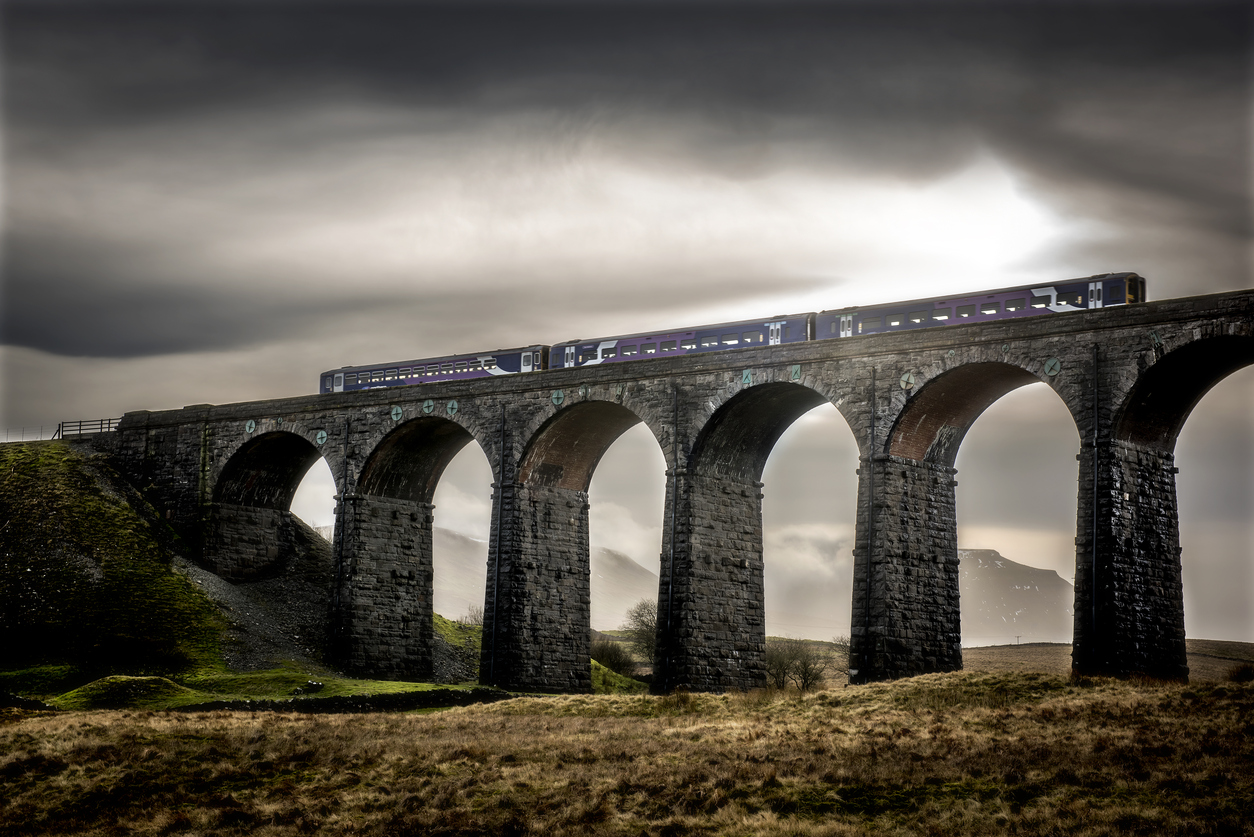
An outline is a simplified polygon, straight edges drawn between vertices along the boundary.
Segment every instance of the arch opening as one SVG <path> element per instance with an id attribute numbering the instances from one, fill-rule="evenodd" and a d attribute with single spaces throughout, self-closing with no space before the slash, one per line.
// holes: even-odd
<path id="1" fill-rule="evenodd" d="M 965 364 L 952 369 L 930 381 L 916 394 L 911 397 L 889 434 L 886 452 L 895 456 L 952 467 L 965 434 L 980 415 L 997 400 L 1012 390 L 1040 381 L 1035 375 L 1015 365 L 995 362 Z"/>
<path id="2" fill-rule="evenodd" d="M 372 452 L 360 475 L 357 485 L 358 493 L 419 503 L 431 503 L 441 476 L 454 457 L 475 437 L 459 424 L 444 418 L 422 417 L 405 422 L 384 438 Z"/>
<path id="3" fill-rule="evenodd" d="M 835 406 L 827 402 L 803 414 L 782 433 L 772 449 L 762 475 L 763 564 L 766 631 L 768 637 L 836 642 L 835 647 L 823 646 L 831 654 L 825 679 L 832 683 L 845 675 L 852 614 L 855 528 L 857 511 L 859 448 L 849 426 Z"/>
<path id="4" fill-rule="evenodd" d="M 315 462 L 322 458 L 316 446 L 303 437 L 293 433 L 279 431 L 263 434 L 245 442 L 227 462 L 216 484 L 213 498 L 213 502 L 281 510 L 288 510 L 299 485 Z"/>
<path id="5" fill-rule="evenodd" d="M 587 492 L 598 464 L 612 444 L 627 430 L 642 421 L 634 412 L 616 402 L 590 401 L 574 405 L 558 412 L 535 434 L 521 460 L 517 479 L 521 483 L 542 488 L 559 488 Z"/>
<path id="6" fill-rule="evenodd" d="M 1080 436 L 1068 410 L 1046 384 L 1036 383 L 1011 391 L 988 407 L 968 429 L 957 456 L 956 514 L 963 647 L 1031 643 L 1065 644 L 1066 648 L 1042 649 L 1037 652 L 1066 668 L 1074 631 L 1076 536 L 1076 489 L 1079 477 Z"/>
<path id="7" fill-rule="evenodd" d="M 828 401 L 820 392 L 798 384 L 773 382 L 751 387 L 738 393 L 716 411 L 695 441 L 690 458 L 690 466 L 696 473 L 747 482 L 758 482 L 774 447 L 781 436 L 799 417 Z"/>

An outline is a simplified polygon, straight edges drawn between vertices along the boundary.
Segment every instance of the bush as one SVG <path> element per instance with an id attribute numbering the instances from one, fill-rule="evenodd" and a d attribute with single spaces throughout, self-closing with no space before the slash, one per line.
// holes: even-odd
<path id="1" fill-rule="evenodd" d="M 784 688 L 791 682 L 802 692 L 811 691 L 824 683 L 826 673 L 832 662 L 830 655 L 821 645 L 803 640 L 768 640 L 765 656 L 767 683 L 776 688 Z"/>
<path id="2" fill-rule="evenodd" d="M 1242 663 L 1231 668 L 1228 672 L 1227 677 L 1230 682 L 1237 683 L 1243 683 L 1254 682 L 1254 664 L 1250 663 Z"/>
<path id="3" fill-rule="evenodd" d="M 624 643 L 607 640 L 597 640 L 591 646 L 591 657 L 602 665 L 618 674 L 630 677 L 634 673 L 636 664 L 634 659 Z"/>

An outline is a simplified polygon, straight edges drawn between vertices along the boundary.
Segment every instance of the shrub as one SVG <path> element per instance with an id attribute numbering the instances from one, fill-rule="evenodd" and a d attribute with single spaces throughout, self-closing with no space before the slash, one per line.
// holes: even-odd
<path id="1" fill-rule="evenodd" d="M 1228 670 L 1227 678 L 1230 682 L 1237 683 L 1241 683 L 1254 682 L 1254 663 L 1241 663 Z"/>
<path id="2" fill-rule="evenodd" d="M 655 601 L 646 598 L 640 600 L 628 610 L 625 622 L 621 629 L 627 633 L 629 641 L 634 651 L 642 658 L 650 662 L 654 661 L 657 629 L 657 605 Z"/>
<path id="3" fill-rule="evenodd" d="M 626 676 L 630 676 L 634 673 L 636 664 L 634 659 L 624 643 L 607 640 L 597 640 L 592 644 L 591 657 L 602 665 L 614 672 Z"/>

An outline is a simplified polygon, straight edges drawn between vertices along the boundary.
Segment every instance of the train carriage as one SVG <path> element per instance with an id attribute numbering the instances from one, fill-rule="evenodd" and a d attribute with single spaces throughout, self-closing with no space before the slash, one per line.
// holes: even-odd
<path id="1" fill-rule="evenodd" d="M 547 346 L 536 345 L 509 349 L 502 349 L 472 354 L 464 354 L 364 366 L 347 367 L 321 373 L 321 392 L 331 392 L 352 391 L 385 387 L 526 373 L 541 369 L 547 355 Z"/>

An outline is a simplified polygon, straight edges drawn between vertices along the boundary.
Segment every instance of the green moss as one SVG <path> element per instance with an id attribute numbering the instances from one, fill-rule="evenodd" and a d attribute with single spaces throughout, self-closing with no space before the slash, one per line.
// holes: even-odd
<path id="1" fill-rule="evenodd" d="M 592 677 L 593 693 L 598 694 L 642 694 L 648 692 L 648 684 L 616 673 L 592 659 Z"/>
<path id="2" fill-rule="evenodd" d="M 86 673 L 159 673 L 220 666 L 219 644 L 223 623 L 214 606 L 188 580 L 171 569 L 173 534 L 148 505 L 98 458 L 89 458 L 59 441 L 0 446 L 0 519 L 6 521 L 0 540 L 0 669 L 13 670 L 41 664 L 71 664 Z"/>
<path id="3" fill-rule="evenodd" d="M 58 708 L 66 710 L 134 708 L 143 709 L 162 709 L 203 702 L 214 699 L 211 695 L 181 686 L 164 677 L 139 677 L 115 675 L 97 680 L 52 699 L 51 703 Z"/>

